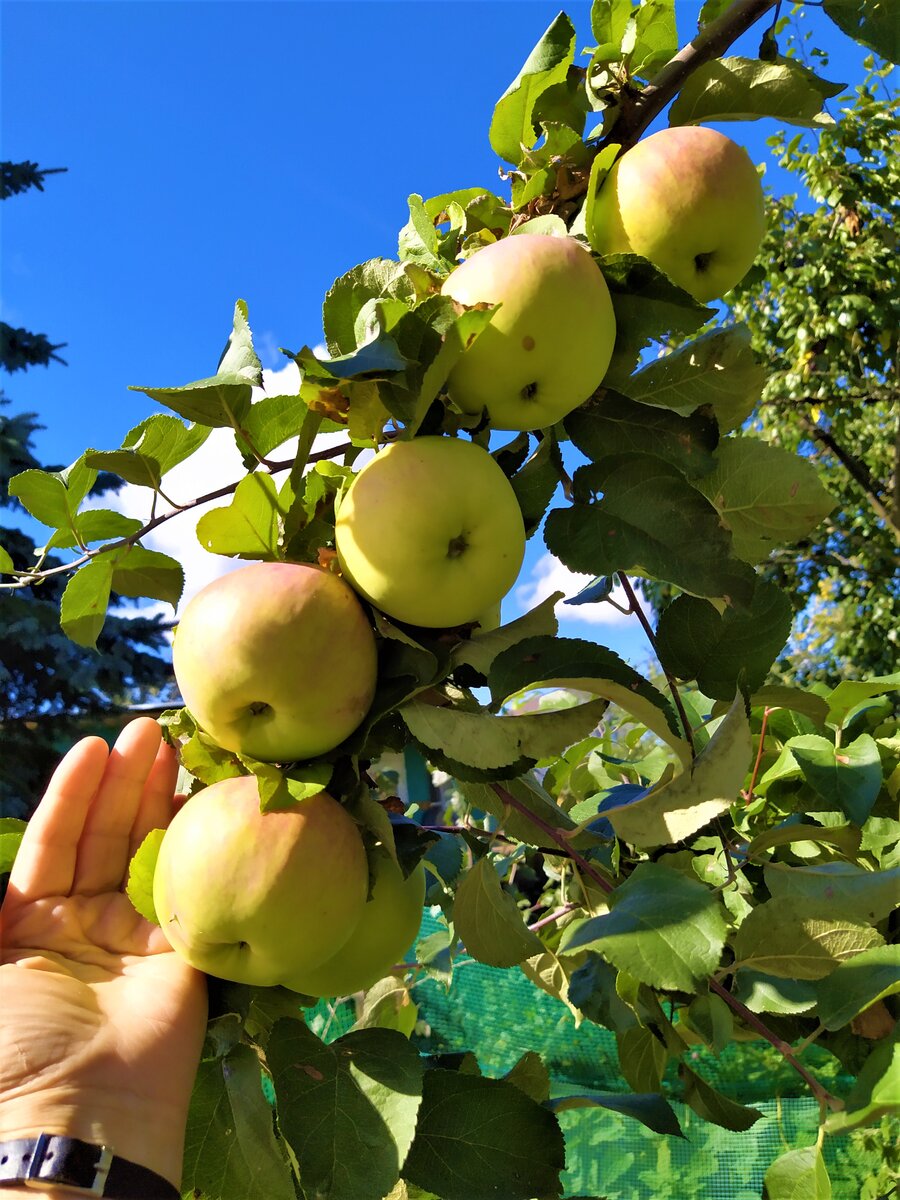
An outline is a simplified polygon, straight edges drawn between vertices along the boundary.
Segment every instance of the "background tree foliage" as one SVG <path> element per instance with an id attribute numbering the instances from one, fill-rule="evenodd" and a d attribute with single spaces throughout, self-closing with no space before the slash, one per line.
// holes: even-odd
<path id="1" fill-rule="evenodd" d="M 805 212 L 802 192 L 769 198 L 768 230 L 757 266 L 730 296 L 734 316 L 750 326 L 753 348 L 766 366 L 767 381 L 751 426 L 762 439 L 811 457 L 836 502 L 836 508 L 809 538 L 775 553 L 764 574 L 788 593 L 801 616 L 781 668 L 799 680 L 882 675 L 896 668 L 900 611 L 898 544 L 900 540 L 900 382 L 898 378 L 898 323 L 900 300 L 897 247 L 900 224 L 900 155 L 897 142 L 899 101 L 886 87 L 891 67 L 876 69 L 870 61 L 870 75 L 835 124 L 810 137 L 800 133 L 788 142 L 783 133 L 770 140 L 781 167 L 792 173 L 816 205 Z"/>
<path id="2" fill-rule="evenodd" d="M 61 751 L 79 734 L 86 718 L 115 711 L 146 696 L 164 685 L 171 677 L 162 617 L 117 616 L 108 621 L 95 653 L 71 641 L 59 628 L 59 604 L 68 576 L 59 573 L 46 579 L 40 588 L 0 592 L 0 742 L 4 767 L 0 783 L 0 816 L 26 816 Z M 25 511 L 9 491 L 9 478 L 23 471 L 43 467 L 34 454 L 33 436 L 41 427 L 35 413 L 10 413 L 10 401 L 0 392 L 0 509 Z M 0 331 L 0 366 L 8 373 L 61 360 L 47 336 L 2 324 Z M 0 198 L 6 199 L 35 187 L 42 192 L 44 177 L 58 170 L 42 170 L 35 163 L 0 163 Z M 0 514 L 0 541 L 19 562 L 34 562 L 36 542 Z M 122 482 L 108 475 L 98 477 L 96 493 L 118 486 Z M 45 563 L 51 570 L 63 561 L 50 554 Z"/>

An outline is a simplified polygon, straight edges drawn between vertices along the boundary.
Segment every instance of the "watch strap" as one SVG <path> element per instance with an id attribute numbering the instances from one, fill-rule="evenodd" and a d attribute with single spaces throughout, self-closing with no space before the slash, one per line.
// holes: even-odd
<path id="1" fill-rule="evenodd" d="M 34 1188 L 59 1188 L 75 1194 L 109 1198 L 113 1200 L 180 1200 L 180 1192 L 167 1180 L 147 1168 L 115 1155 L 110 1148 L 61 1135 L 42 1133 L 33 1137 L 0 1142 L 0 1188 L 20 1184 Z"/>

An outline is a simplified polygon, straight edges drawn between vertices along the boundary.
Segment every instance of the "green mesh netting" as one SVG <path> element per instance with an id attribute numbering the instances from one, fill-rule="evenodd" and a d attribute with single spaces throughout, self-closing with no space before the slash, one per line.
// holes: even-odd
<path id="1" fill-rule="evenodd" d="M 564 1175 L 564 1196 L 595 1196 L 621 1200 L 760 1200 L 765 1169 L 784 1151 L 813 1143 L 819 1116 L 817 1102 L 802 1094 L 802 1084 L 777 1053 L 761 1042 L 734 1044 L 718 1057 L 704 1050 L 690 1050 L 691 1066 L 712 1085 L 736 1101 L 757 1108 L 763 1115 L 748 1132 L 734 1133 L 709 1124 L 672 1099 L 685 1138 L 661 1137 L 629 1118 L 597 1107 L 559 1113 L 566 1139 L 567 1169 Z M 450 988 L 430 978 L 419 981 L 412 992 L 419 1009 L 419 1025 L 413 1040 L 424 1054 L 473 1052 L 485 1075 L 498 1076 L 508 1071 L 527 1050 L 539 1051 L 552 1076 L 555 1094 L 630 1091 L 619 1073 L 615 1035 L 585 1020 L 579 1026 L 566 1006 L 538 989 L 519 971 L 490 968 L 465 957 L 456 960 Z M 882 1158 L 877 1143 L 869 1152 L 855 1140 L 827 1138 L 823 1149 L 833 1184 L 833 1200 L 860 1200 L 865 1182 L 876 1175 Z M 311 1029 L 328 1042 L 349 1030 L 356 1016 L 353 1004 L 322 1001 L 306 1015 Z M 848 1091 L 850 1081 L 836 1077 L 833 1058 L 812 1047 L 803 1059 L 825 1083 L 839 1093 Z M 426 912 L 420 936 L 435 932 L 440 924 Z M 674 1073 L 668 1095 L 679 1095 Z"/>

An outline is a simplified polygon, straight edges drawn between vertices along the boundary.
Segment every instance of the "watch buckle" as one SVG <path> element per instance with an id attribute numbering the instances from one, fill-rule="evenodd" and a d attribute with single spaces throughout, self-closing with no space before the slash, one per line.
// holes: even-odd
<path id="1" fill-rule="evenodd" d="M 105 1145 L 99 1145 L 99 1157 L 93 1167 L 94 1177 L 90 1185 L 82 1187 L 65 1184 L 65 1191 L 70 1194 L 98 1197 L 102 1197 L 114 1157 L 112 1149 Z M 37 1137 L 26 1171 L 25 1178 L 21 1180 L 25 1187 L 35 1190 L 59 1186 L 58 1182 L 39 1173 L 51 1135 L 43 1133 Z"/>

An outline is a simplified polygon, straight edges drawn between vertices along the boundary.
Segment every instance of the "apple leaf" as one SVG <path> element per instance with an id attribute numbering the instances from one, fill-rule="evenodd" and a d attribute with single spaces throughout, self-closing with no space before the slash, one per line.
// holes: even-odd
<path id="1" fill-rule="evenodd" d="M 673 779 L 657 785 L 631 803 L 605 809 L 604 813 L 618 837 L 639 848 L 645 849 L 674 844 L 696 832 L 735 803 L 752 760 L 753 746 L 743 697 L 739 694 L 712 737 L 693 762 L 692 767 Z"/>
<path id="2" fill-rule="evenodd" d="M 257 453 L 265 457 L 288 440 L 298 435 L 308 412 L 307 404 L 297 394 L 265 396 L 251 405 L 236 436 L 239 448 L 247 461 L 248 466 L 256 462 L 248 443 L 248 437 Z"/>
<path id="3" fill-rule="evenodd" d="M 199 542 L 210 553 L 264 561 L 280 558 L 279 539 L 285 514 L 280 506 L 275 483 L 269 474 L 253 473 L 245 476 L 237 486 L 230 504 L 206 512 L 197 522 L 196 529 Z"/>
<path id="4" fill-rule="evenodd" d="M 704 0 L 698 18 L 698 30 L 702 29 L 723 14 L 726 9 L 730 6 L 733 0 Z"/>
<path id="5" fill-rule="evenodd" d="M 242 375 L 217 375 L 178 387 L 159 388 L 140 386 L 132 386 L 128 389 L 141 392 L 190 421 L 213 428 L 223 427 L 237 429 L 245 418 L 251 403 L 252 386 Z"/>
<path id="6" fill-rule="evenodd" d="M 59 472 L 28 469 L 12 477 L 9 482 L 8 495 L 16 498 L 30 514 L 43 524 L 56 529 L 72 528 L 78 508 L 96 480 L 97 471 L 87 466 L 83 457 L 64 470 Z"/>
<path id="7" fill-rule="evenodd" d="M 406 704 L 399 711 L 411 734 L 420 745 L 462 763 L 489 770 L 506 768 L 522 759 L 536 760 L 554 756 L 595 729 L 607 706 L 605 700 L 597 700 L 559 711 L 523 716 L 492 716 L 486 713 L 470 713 L 451 708 L 443 708 L 417 701 Z"/>
<path id="8" fill-rule="evenodd" d="M 408 197 L 409 221 L 400 232 L 398 251 L 401 260 L 416 262 L 428 270 L 440 275 L 448 274 L 452 263 L 440 255 L 440 237 L 420 195 L 414 193 Z"/>
<path id="9" fill-rule="evenodd" d="M 624 35 L 621 47 L 631 75 L 648 80 L 675 55 L 679 47 L 675 15 L 675 0 L 642 0 L 630 19 Z"/>
<path id="10" fill-rule="evenodd" d="M 494 660 L 504 651 L 529 638 L 546 636 L 553 638 L 559 629 L 554 607 L 564 598 L 564 593 L 556 592 L 547 597 L 527 613 L 511 622 L 496 629 L 483 633 L 475 631 L 468 640 L 457 645 L 453 651 L 453 665 L 467 664 L 486 677 Z"/>
<path id="11" fill-rule="evenodd" d="M 625 1080 L 636 1093 L 643 1094 L 659 1092 L 663 1074 L 669 1058 L 667 1049 L 649 1027 L 635 1025 L 617 1034 L 616 1039 L 620 1069 Z"/>
<path id="12" fill-rule="evenodd" d="M 359 312 L 369 300 L 382 297 L 390 297 L 409 302 L 415 299 L 416 289 L 413 277 L 405 264 L 382 258 L 376 258 L 360 264 L 335 280 L 325 297 L 323 308 L 323 328 L 329 353 L 335 356 L 352 353 L 357 347 L 355 328 Z"/>
<path id="13" fill-rule="evenodd" d="M 619 50 L 629 20 L 633 13 L 632 0 L 593 0 L 590 17 L 592 33 L 600 46 L 612 45 Z"/>
<path id="14" fill-rule="evenodd" d="M 717 967 L 725 939 L 726 929 L 723 912 L 715 894 L 703 884 L 669 867 L 654 863 L 639 863 L 625 882 L 610 895 L 611 912 L 570 926 L 563 935 L 561 948 L 567 952 L 586 946 L 594 946 L 618 969 L 651 986 L 693 992 L 701 981 Z"/>
<path id="15" fill-rule="evenodd" d="M 137 912 L 147 920 L 157 925 L 160 924 L 153 901 L 153 880 L 155 868 L 165 830 L 160 828 L 152 830 L 146 835 L 129 863 L 126 887 L 126 893 Z"/>
<path id="16" fill-rule="evenodd" d="M 661 613 L 656 632 L 657 651 L 661 663 L 668 672 L 680 679 L 694 679 L 705 695 L 722 700 L 732 697 L 741 676 L 747 689 L 758 688 L 765 680 L 771 666 L 790 635 L 793 613 L 789 599 L 781 589 L 758 578 L 749 609 L 726 609 L 722 614 L 708 601 L 685 594 L 679 596 Z"/>
<path id="17" fill-rule="evenodd" d="M 810 981 L 777 978 L 748 968 L 740 968 L 735 974 L 735 997 L 754 1013 L 766 1012 L 781 1015 L 792 1015 L 807 1012 L 816 1006 L 817 996 L 814 984 Z"/>
<path id="18" fill-rule="evenodd" d="M 880 792 L 882 783 L 882 767 L 877 744 L 869 734 L 863 734 L 851 743 L 837 748 L 830 739 L 817 735 L 803 735 L 790 739 L 786 745 L 807 782 L 829 808 L 840 808 L 848 819 L 860 827 L 870 815 Z"/>
<path id="19" fill-rule="evenodd" d="M 761 394 L 766 378 L 765 369 L 756 359 L 751 348 L 749 331 L 744 324 L 708 332 L 651 361 L 622 384 L 620 390 L 633 400 L 669 409 L 686 416 L 704 404 L 712 409 L 720 430 L 724 432 L 738 428 L 752 411 Z"/>
<path id="20" fill-rule="evenodd" d="M 776 63 L 740 57 L 724 57 L 702 64 L 690 75 L 669 110 L 669 126 L 770 117 L 801 126 L 833 125 L 833 120 L 822 111 L 823 102 L 844 90 L 845 84 L 825 81 L 795 60 L 781 59 Z"/>
<path id="21" fill-rule="evenodd" d="M 179 754 L 181 765 L 196 779 L 207 785 L 246 773 L 242 768 L 236 755 L 231 751 L 223 750 L 203 730 L 195 729 L 184 743 L 180 745 Z"/>
<path id="22" fill-rule="evenodd" d="M 498 875 L 488 856 L 479 860 L 463 878 L 455 894 L 453 914 L 457 934 L 470 955 L 478 961 L 494 967 L 512 967 L 542 952 L 543 946 L 539 938 L 527 928 L 513 895 L 503 891 Z"/>
<path id="23" fill-rule="evenodd" d="M 531 52 L 519 74 L 496 104 L 490 126 L 489 135 L 490 144 L 498 156 L 515 165 L 521 162 L 525 151 L 531 148 L 537 139 L 533 121 L 533 112 L 536 102 L 543 92 L 553 85 L 564 81 L 574 57 L 576 36 L 572 23 L 565 13 L 559 13 Z"/>
<path id="24" fill-rule="evenodd" d="M 210 426 L 200 425 L 185 426 L 177 417 L 156 413 L 142 421 L 126 434 L 121 449 L 110 451 L 87 450 L 84 457 L 87 466 L 115 473 L 127 482 L 156 489 L 167 472 L 190 456 L 208 437 L 211 431 Z"/>
<path id="25" fill-rule="evenodd" d="M 828 712 L 828 703 L 820 696 L 797 688 L 780 685 L 770 685 L 754 691 L 750 698 L 750 704 L 752 708 L 786 709 L 804 716 L 815 725 L 821 727 L 825 722 Z"/>
<path id="26" fill-rule="evenodd" d="M 71 640 L 84 647 L 94 647 L 105 622 L 113 574 L 113 561 L 109 556 L 97 557 L 76 571 L 69 580 L 61 599 L 60 620 L 62 629 Z"/>
<path id="27" fill-rule="evenodd" d="M 665 1097 L 657 1093 L 629 1094 L 592 1093 L 586 1094 L 573 1094 L 554 1098 L 547 1105 L 554 1113 L 587 1107 L 601 1108 L 635 1119 L 654 1132 L 665 1135 L 684 1137 L 676 1114 Z"/>
<path id="28" fill-rule="evenodd" d="M 27 824 L 25 821 L 11 817 L 0 817 L 0 875 L 6 874 L 11 871 L 16 856 Z"/>
<path id="29" fill-rule="evenodd" d="M 713 454 L 718 441 L 718 430 L 714 418 L 704 413 L 683 416 L 666 409 L 637 402 L 615 392 L 604 391 L 597 402 L 576 409 L 564 420 L 565 429 L 573 443 L 585 456 L 596 462 L 605 457 L 633 453 L 656 455 L 677 467 L 686 477 L 691 478 L 709 473 L 716 466 Z"/>
<path id="30" fill-rule="evenodd" d="M 141 521 L 113 510 L 99 509 L 89 509 L 75 515 L 69 527 L 56 530 L 42 549 L 48 551 L 55 549 L 89 546 L 91 543 L 124 537 L 137 532 L 142 526 Z"/>
<path id="31" fill-rule="evenodd" d="M 825 978 L 842 962 L 883 943 L 881 935 L 874 929 L 862 923 L 822 916 L 817 908 L 807 909 L 797 905 L 786 906 L 783 901 L 773 899 L 759 904 L 747 915 L 734 936 L 733 945 L 736 967 L 745 967 L 781 978 L 803 980 L 816 980 Z"/>
<path id="32" fill-rule="evenodd" d="M 865 951 L 842 963 L 826 978 L 816 985 L 818 1019 L 828 1030 L 837 1030 L 848 1024 L 853 1018 L 880 999 L 900 992 L 900 945 L 884 945 Z"/>
<path id="33" fill-rule="evenodd" d="M 511 837 L 530 845 L 542 846 L 547 844 L 546 826 L 570 832 L 577 828 L 576 824 L 545 790 L 533 776 L 524 775 L 503 780 L 495 784 L 462 780 L 461 791 L 468 804 L 474 809 L 486 812 L 497 818 L 503 830 Z M 511 796 L 519 805 L 536 818 L 538 824 L 505 800 L 503 796 Z"/>
<path id="34" fill-rule="evenodd" d="M 403 1174 L 407 1181 L 434 1189 L 445 1200 L 530 1200 L 533 1196 L 552 1197 L 560 1195 L 560 1174 L 565 1164 L 564 1138 L 554 1115 L 509 1082 L 435 1068 L 425 1074 L 423 1097 L 416 1134 Z"/>
<path id="35" fill-rule="evenodd" d="M 525 689 L 555 687 L 587 692 L 605 698 L 636 718 L 674 750 L 685 766 L 690 762 L 690 749 L 682 739 L 674 709 L 657 689 L 608 648 L 580 639 L 544 637 L 531 637 L 518 642 L 494 658 L 489 675 L 489 684 L 495 706 Z"/>
<path id="36" fill-rule="evenodd" d="M 407 1038 L 412 1037 L 418 1018 L 418 1007 L 412 1000 L 409 984 L 392 975 L 377 982 L 366 990 L 361 1012 L 352 1029 L 378 1028 L 395 1030 Z"/>
<path id="37" fill-rule="evenodd" d="M 860 830 L 851 825 L 824 827 L 820 825 L 791 823 L 778 826 L 760 834 L 751 841 L 746 851 L 746 858 L 754 858 L 766 850 L 800 841 L 807 841 L 837 846 L 847 855 L 853 857 L 858 853 L 860 846 Z"/>
<path id="38" fill-rule="evenodd" d="M 883 1116 L 888 1114 L 896 1118 L 900 1113 L 900 1021 L 890 1036 L 874 1047 L 857 1075 L 856 1082 L 847 1098 L 845 1109 L 830 1116 L 823 1126 L 827 1134 L 842 1134 L 861 1126 L 875 1124 Z"/>
<path id="39" fill-rule="evenodd" d="M 113 553 L 112 590 L 124 596 L 153 598 L 170 604 L 176 610 L 182 594 L 184 585 L 184 569 L 179 562 L 165 554 L 136 545 L 121 548 Z"/>
<path id="40" fill-rule="evenodd" d="M 14 573 L 14 565 L 11 557 L 8 552 L 2 547 L 0 547 L 0 573 Z"/>
<path id="41" fill-rule="evenodd" d="M 804 458 L 775 446 L 750 438 L 730 437 L 720 442 L 717 453 L 718 465 L 712 473 L 695 482 L 695 487 L 708 498 L 733 536 L 734 553 L 746 562 L 755 563 L 766 559 L 774 547 L 794 542 L 813 530 L 834 509 L 834 499 L 821 484 L 815 468 Z"/>
<path id="42" fill-rule="evenodd" d="M 684 1101 L 703 1119 L 728 1130 L 742 1132 L 752 1127 L 764 1114 L 756 1109 L 741 1105 L 721 1094 L 682 1062 L 679 1066 L 679 1073 L 684 1091 Z"/>
<path id="43" fill-rule="evenodd" d="M 507 1082 L 517 1087 L 534 1101 L 543 1104 L 548 1101 L 551 1087 L 551 1080 L 547 1066 L 536 1051 L 527 1051 L 502 1078 Z"/>
<path id="44" fill-rule="evenodd" d="M 885 870 L 875 871 L 842 861 L 826 861 L 810 866 L 796 867 L 777 862 L 768 863 L 764 868 L 765 883 L 772 899 L 780 899 L 790 904 L 801 904 L 809 910 L 817 908 L 822 914 L 873 925 L 884 919 L 897 907 L 900 896 L 900 864 Z"/>
<path id="45" fill-rule="evenodd" d="M 305 1194 L 326 1196 L 331 1200 L 381 1200 L 397 1182 L 416 1130 L 423 1089 L 423 1063 L 417 1051 L 401 1033 L 393 1029 L 367 1028 L 348 1033 L 327 1046 L 300 1022 L 282 1018 L 274 1024 L 266 1049 L 275 1088 L 279 1127 L 297 1161 L 301 1186 Z"/>
<path id="46" fill-rule="evenodd" d="M 821 1151 L 817 1144 L 786 1152 L 773 1162 L 766 1171 L 763 1183 L 765 1200 L 832 1200 L 832 1187 Z"/>
<path id="47" fill-rule="evenodd" d="M 889 1 L 873 4 L 868 0 L 824 0 L 824 11 L 841 30 L 856 41 L 864 44 L 890 63 L 897 63 L 900 59 L 900 26 L 896 19 L 896 10 Z"/>
<path id="48" fill-rule="evenodd" d="M 731 534 L 723 525 L 718 511 L 706 496 L 708 476 L 691 485 L 677 468 L 659 458 L 635 453 L 602 459 L 599 463 L 579 468 L 575 475 L 576 502 L 567 508 L 555 509 L 548 514 L 544 536 L 548 550 L 573 571 L 596 576 L 636 569 L 695 594 L 746 605 L 751 601 L 756 580 L 751 568 L 731 554 Z M 601 500 L 588 500 L 590 494 L 603 493 Z"/>
<path id="49" fill-rule="evenodd" d="M 609 287 L 616 318 L 616 341 L 611 362 L 603 382 L 605 387 L 628 394 L 628 380 L 639 361 L 643 350 L 653 342 L 666 342 L 672 334 L 688 335 L 694 333 L 714 314 L 714 310 L 701 304 L 671 281 L 653 265 L 638 255 L 606 255 L 600 263 L 604 277 Z"/>
<path id="50" fill-rule="evenodd" d="M 527 537 L 531 536 L 538 528 L 550 503 L 560 485 L 560 470 L 562 466 L 558 445 L 552 436 L 545 436 L 539 443 L 533 454 L 511 479 L 511 484 L 521 509 Z"/>
<path id="51" fill-rule="evenodd" d="M 828 697 L 828 708 L 827 719 L 829 723 L 841 728 L 850 711 L 863 701 L 867 699 L 900 690 L 900 672 L 887 676 L 871 677 L 867 680 L 843 680 L 833 689 Z"/>
<path id="52" fill-rule="evenodd" d="M 227 1200 L 238 1195 L 249 1200 L 295 1200 L 295 1191 L 284 1149 L 275 1136 L 271 1108 L 260 1085 L 260 1061 L 253 1046 L 236 1044 L 222 1056 L 200 1062 L 192 1093 L 185 1141 L 182 1189 L 185 1195 L 201 1194 L 211 1200 Z"/>
<path id="53" fill-rule="evenodd" d="M 217 375 L 234 375 L 244 379 L 253 386 L 261 386 L 263 377 L 261 363 L 253 348 L 252 336 L 248 321 L 248 307 L 245 301 L 238 299 L 235 304 L 233 319 L 233 328 L 218 364 Z"/>

